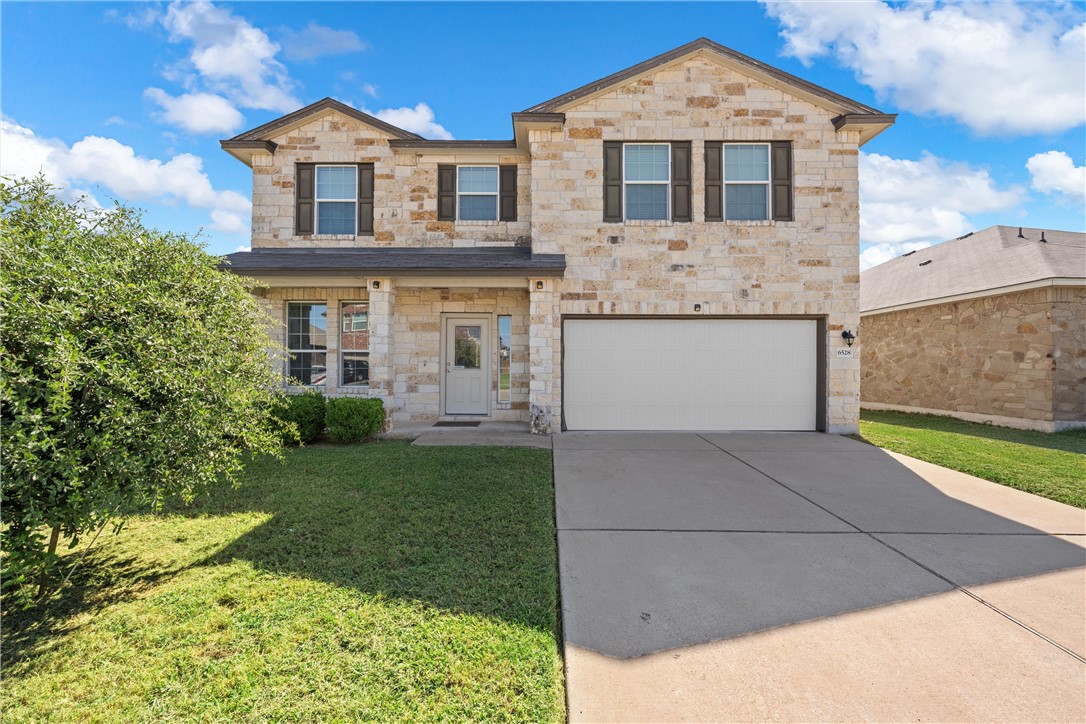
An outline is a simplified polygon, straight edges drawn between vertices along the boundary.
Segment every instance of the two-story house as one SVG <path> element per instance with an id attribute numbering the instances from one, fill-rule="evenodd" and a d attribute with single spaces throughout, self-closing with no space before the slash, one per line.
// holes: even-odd
<path id="1" fill-rule="evenodd" d="M 274 334 L 290 353 L 283 370 L 287 384 L 317 386 L 332 395 L 359 394 L 382 398 L 392 422 L 434 420 L 453 416 L 530 422 L 533 430 L 858 430 L 860 362 L 841 335 L 858 326 L 858 147 L 892 124 L 895 118 L 703 38 L 512 115 L 512 140 L 427 140 L 328 98 L 221 143 L 224 149 L 253 168 L 252 251 L 227 255 L 230 270 L 262 281 L 258 293 L 277 324 Z"/>

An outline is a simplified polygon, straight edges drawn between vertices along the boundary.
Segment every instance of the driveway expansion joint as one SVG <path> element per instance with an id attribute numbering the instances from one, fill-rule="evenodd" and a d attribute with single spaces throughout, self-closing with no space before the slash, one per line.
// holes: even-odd
<path id="1" fill-rule="evenodd" d="M 1086 665 L 1085 658 L 1047 636 L 944 575 L 925 565 L 878 537 L 876 533 L 865 531 L 858 526 L 792 488 L 771 475 L 706 438 L 703 434 L 696 435 L 722 452 L 823 511 L 902 557 L 998 614 Z M 1051 536 L 1059 534 L 1039 533 L 1017 533 L 1023 536 Z M 955 535 L 954 534 L 927 534 L 925 535 Z M 987 535 L 1005 535 L 995 533 Z"/>

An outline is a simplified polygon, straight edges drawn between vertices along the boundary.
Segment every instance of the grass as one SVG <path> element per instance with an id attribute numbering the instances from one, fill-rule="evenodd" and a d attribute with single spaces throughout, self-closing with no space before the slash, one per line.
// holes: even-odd
<path id="1" fill-rule="evenodd" d="M 1052 434 L 973 423 L 947 417 L 880 411 L 862 411 L 859 433 L 864 440 L 890 450 L 1077 507 L 1086 508 L 1086 430 L 1074 430 Z"/>
<path id="2" fill-rule="evenodd" d="M 117 537 L 104 532 L 69 587 L 48 605 L 30 612 L 4 610 L 2 707 L 5 721 L 99 721 L 190 720 L 213 721 L 477 720 L 558 721 L 565 719 L 558 643 L 557 590 L 551 461 L 547 451 L 498 448 L 415 447 L 392 441 L 353 447 L 317 446 L 289 451 L 286 463 L 253 461 L 239 490 L 223 489 L 190 508 L 130 519 Z"/>

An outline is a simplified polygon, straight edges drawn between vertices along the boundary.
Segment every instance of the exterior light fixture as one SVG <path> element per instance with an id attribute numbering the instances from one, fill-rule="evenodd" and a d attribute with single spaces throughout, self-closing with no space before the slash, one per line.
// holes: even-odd
<path id="1" fill-rule="evenodd" d="M 694 312 L 699 314 L 702 310 L 702 304 L 698 303 L 694 303 Z"/>
<path id="2" fill-rule="evenodd" d="M 543 290 L 544 286 L 544 285 L 543 281 L 537 281 L 536 280 L 535 285 L 536 290 Z"/>
<path id="3" fill-rule="evenodd" d="M 381 289 L 380 288 L 380 281 L 376 280 L 375 279 L 372 283 L 372 289 L 377 290 Z"/>
<path id="4" fill-rule="evenodd" d="M 850 330 L 846 330 L 842 332 L 841 337 L 845 340 L 848 347 L 851 347 L 856 337 Z"/>

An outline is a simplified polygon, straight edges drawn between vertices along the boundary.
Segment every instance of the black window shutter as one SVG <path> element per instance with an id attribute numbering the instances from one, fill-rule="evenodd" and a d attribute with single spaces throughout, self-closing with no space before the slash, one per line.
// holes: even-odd
<path id="1" fill-rule="evenodd" d="M 706 141 L 705 146 L 705 218 L 706 222 L 715 221 L 723 221 L 724 217 L 723 208 L 723 143 L 718 141 Z"/>
<path id="2" fill-rule="evenodd" d="M 504 221 L 517 221 L 517 165 L 503 165 L 499 167 L 500 175 L 500 192 L 499 197 L 500 207 L 499 220 Z"/>
<path id="3" fill-rule="evenodd" d="M 691 142 L 671 142 L 672 164 L 671 176 L 672 190 L 672 220 L 676 222 L 690 222 L 692 218 L 691 187 Z"/>
<path id="4" fill-rule="evenodd" d="M 296 168 L 295 192 L 296 197 L 295 212 L 295 235 L 301 235 L 314 234 L 314 218 L 315 168 L 313 163 L 297 163 Z"/>
<path id="5" fill-rule="evenodd" d="M 793 221 L 793 178 L 791 142 L 785 141 L 771 142 L 772 162 L 772 220 L 777 221 Z"/>
<path id="6" fill-rule="evenodd" d="M 438 165 L 438 220 L 447 221 L 455 221 L 456 217 L 456 165 Z"/>
<path id="7" fill-rule="evenodd" d="M 375 171 L 373 163 L 358 164 L 358 235 L 373 235 L 374 231 L 374 177 Z"/>
<path id="8" fill-rule="evenodd" d="M 603 221 L 608 222 L 621 222 L 623 218 L 622 191 L 622 142 L 603 142 L 604 162 L 604 206 Z"/>

